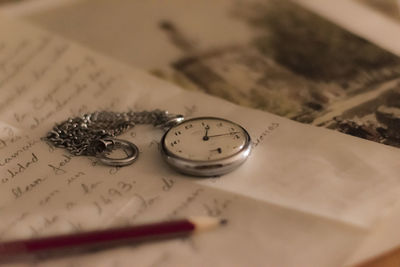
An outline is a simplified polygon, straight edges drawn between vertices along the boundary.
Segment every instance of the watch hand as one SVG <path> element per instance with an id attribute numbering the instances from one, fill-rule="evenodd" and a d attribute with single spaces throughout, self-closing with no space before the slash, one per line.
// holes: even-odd
<path id="1" fill-rule="evenodd" d="M 209 128 L 210 129 L 209 125 L 206 125 L 205 128 L 206 131 L 204 137 L 203 135 L 203 140 L 206 141 L 209 139 L 208 132 Z"/>
<path id="2" fill-rule="evenodd" d="M 209 150 L 212 152 L 216 151 L 217 152 L 221 154 L 222 153 L 222 149 L 220 148 L 216 148 L 218 149 Z"/>
<path id="3" fill-rule="evenodd" d="M 228 133 L 215 135 L 208 136 L 208 138 L 213 137 L 215 137 L 227 135 L 231 135 L 239 133 L 240 132 L 230 132 L 232 133 Z"/>

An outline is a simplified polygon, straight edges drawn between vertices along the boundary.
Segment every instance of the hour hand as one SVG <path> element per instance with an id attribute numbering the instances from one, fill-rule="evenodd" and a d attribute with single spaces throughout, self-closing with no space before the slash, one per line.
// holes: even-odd
<path id="1" fill-rule="evenodd" d="M 209 140 L 208 131 L 210 129 L 209 125 L 206 125 L 205 128 L 205 135 L 203 137 L 204 142 L 205 141 Z"/>

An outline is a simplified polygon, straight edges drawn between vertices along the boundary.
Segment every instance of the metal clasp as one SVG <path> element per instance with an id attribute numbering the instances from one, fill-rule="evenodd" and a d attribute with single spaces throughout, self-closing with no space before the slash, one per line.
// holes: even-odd
<path id="1" fill-rule="evenodd" d="M 184 116 L 182 115 L 168 115 L 167 119 L 163 122 L 157 125 L 154 126 L 157 127 L 162 128 L 165 130 L 167 130 L 172 127 L 179 124 L 184 121 Z"/>

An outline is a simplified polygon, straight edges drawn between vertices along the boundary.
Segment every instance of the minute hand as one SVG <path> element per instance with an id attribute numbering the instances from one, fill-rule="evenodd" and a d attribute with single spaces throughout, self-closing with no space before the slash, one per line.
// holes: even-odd
<path id="1" fill-rule="evenodd" d="M 223 136 L 227 135 L 231 135 L 236 134 L 241 132 L 229 132 L 231 133 L 220 134 L 208 136 L 209 138 L 214 137 Z"/>

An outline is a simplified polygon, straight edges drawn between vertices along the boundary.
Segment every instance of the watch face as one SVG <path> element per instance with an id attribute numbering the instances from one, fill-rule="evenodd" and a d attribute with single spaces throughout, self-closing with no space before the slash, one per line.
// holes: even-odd
<path id="1" fill-rule="evenodd" d="M 247 132 L 240 126 L 230 121 L 218 118 L 206 117 L 187 120 L 171 128 L 165 135 L 163 139 L 163 149 L 167 151 L 169 155 L 172 155 L 179 158 L 194 161 L 216 161 L 231 157 L 239 153 L 245 148 L 249 147 L 250 138 Z"/>

